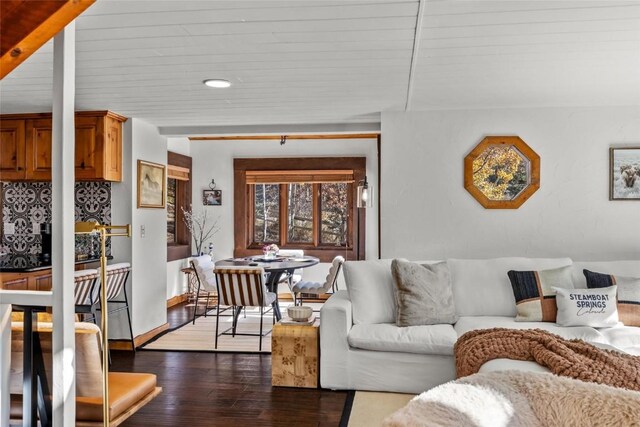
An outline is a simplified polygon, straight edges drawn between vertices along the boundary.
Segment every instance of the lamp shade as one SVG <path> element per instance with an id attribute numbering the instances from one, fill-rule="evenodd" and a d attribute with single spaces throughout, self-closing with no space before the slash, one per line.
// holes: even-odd
<path id="1" fill-rule="evenodd" d="M 357 195 L 356 206 L 359 208 L 368 208 L 373 206 L 373 186 L 368 183 L 366 175 L 365 179 L 358 184 L 357 191 Z"/>

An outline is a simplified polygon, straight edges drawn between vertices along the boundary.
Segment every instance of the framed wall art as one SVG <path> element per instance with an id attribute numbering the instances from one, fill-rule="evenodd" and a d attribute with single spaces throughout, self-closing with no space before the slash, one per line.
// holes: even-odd
<path id="1" fill-rule="evenodd" d="M 203 205 L 208 206 L 218 206 L 222 205 L 222 190 L 203 190 Z"/>
<path id="2" fill-rule="evenodd" d="M 619 148 L 610 148 L 610 200 L 640 200 L 640 147 L 621 147 Z"/>
<path id="3" fill-rule="evenodd" d="M 137 170 L 138 174 L 137 191 L 137 208 L 159 208 L 161 209 L 165 207 L 166 186 L 165 169 L 165 165 L 154 163 L 142 160 L 138 160 Z"/>
<path id="4" fill-rule="evenodd" d="M 468 192 L 486 209 L 517 209 L 540 188 L 540 156 L 518 136 L 487 136 L 464 158 L 464 185 Z"/>

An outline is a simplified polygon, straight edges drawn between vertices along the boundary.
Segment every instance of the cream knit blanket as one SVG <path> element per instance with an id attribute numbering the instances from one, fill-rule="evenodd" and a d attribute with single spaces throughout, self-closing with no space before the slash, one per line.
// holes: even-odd
<path id="1" fill-rule="evenodd" d="M 500 427 L 513 426 L 591 426 L 614 427 L 640 425 L 640 392 L 632 391 L 561 377 L 546 373 L 534 373 L 519 371 L 502 371 L 473 375 L 441 385 L 417 396 L 404 407 L 393 414 L 383 422 L 384 427 L 406 426 L 425 427 L 446 426 Z"/>

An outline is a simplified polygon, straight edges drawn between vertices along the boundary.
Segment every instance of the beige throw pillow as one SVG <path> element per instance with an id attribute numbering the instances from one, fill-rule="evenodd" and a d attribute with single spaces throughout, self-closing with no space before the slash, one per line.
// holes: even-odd
<path id="1" fill-rule="evenodd" d="M 458 319 L 455 309 L 450 281 L 449 269 L 445 261 L 434 264 L 420 264 L 398 259 L 392 261 L 391 269 L 396 287 L 396 323 L 399 327 L 422 325 L 445 324 L 454 324 Z"/>

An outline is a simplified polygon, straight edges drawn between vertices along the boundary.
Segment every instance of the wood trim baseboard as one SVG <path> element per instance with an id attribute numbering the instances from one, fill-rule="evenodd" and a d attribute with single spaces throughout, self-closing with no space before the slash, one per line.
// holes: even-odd
<path id="1" fill-rule="evenodd" d="M 165 323 L 143 334 L 139 335 L 134 338 L 134 346 L 137 348 L 145 344 L 152 339 L 163 332 L 169 329 L 170 326 L 169 323 Z M 132 351 L 130 340 L 120 340 L 109 340 L 109 345 L 110 349 L 115 350 L 125 350 Z"/>
<path id="2" fill-rule="evenodd" d="M 177 295 L 167 300 L 167 308 L 169 308 L 187 301 L 189 297 L 189 294 L 185 293 L 186 294 Z"/>

